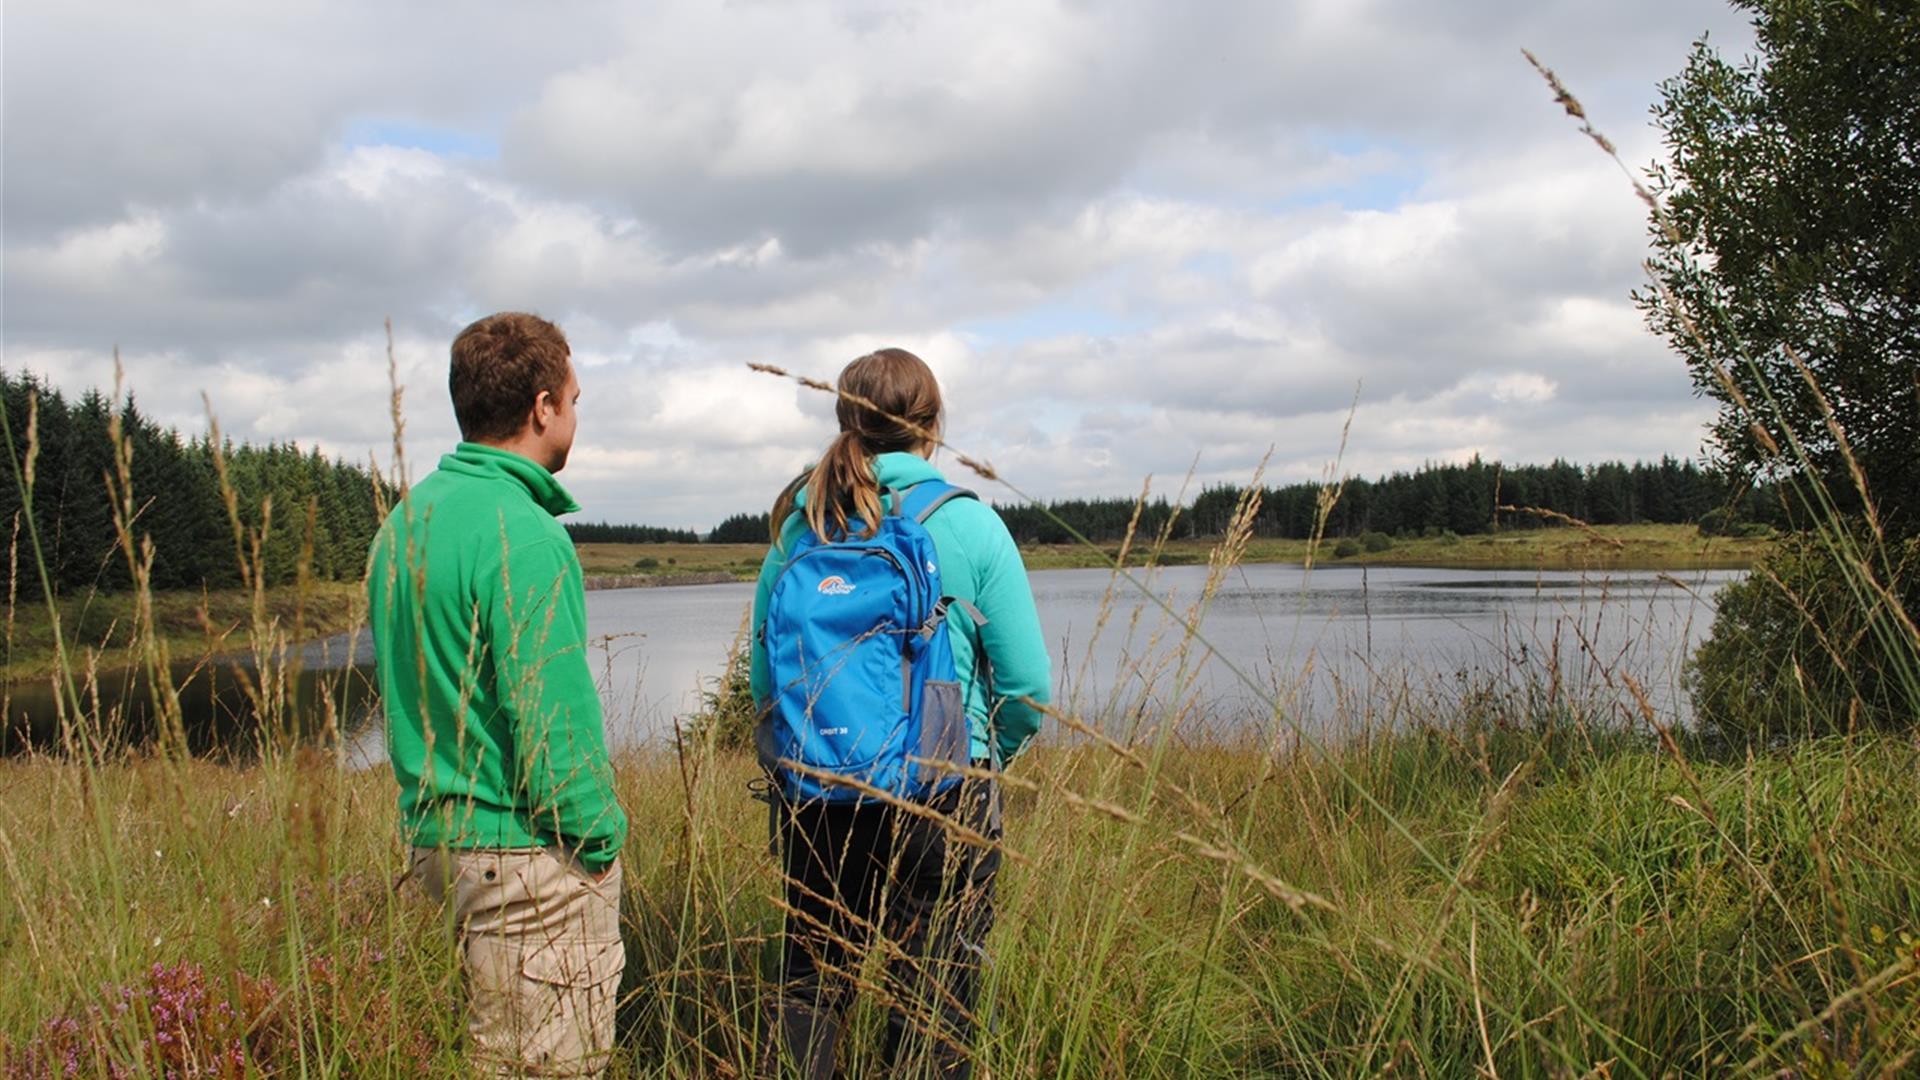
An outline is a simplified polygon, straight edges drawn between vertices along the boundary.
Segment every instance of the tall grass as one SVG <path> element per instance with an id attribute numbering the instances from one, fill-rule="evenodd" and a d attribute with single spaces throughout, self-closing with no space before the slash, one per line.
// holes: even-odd
<path id="1" fill-rule="evenodd" d="M 1204 724 L 1207 699 L 1193 677 L 1209 645 L 1193 628 L 1233 568 L 1255 506 L 1247 504 L 1189 607 L 1123 612 L 1130 579 L 1117 569 L 1107 606 L 1134 641 L 1117 688 L 1090 683 L 1051 714 L 1059 738 L 1023 759 L 1008 777 L 1010 830 L 978 1055 L 991 1075 L 1639 1075 L 1830 1069 L 1899 1071 L 1920 1044 L 1920 804 L 1911 796 L 1920 750 L 1896 737 L 1835 738 L 1769 754 L 1716 758 L 1646 705 L 1626 671 L 1583 681 L 1556 667 L 1432 685 L 1402 677 L 1335 700 L 1346 739 L 1320 742 L 1290 711 L 1296 685 L 1251 683 L 1270 710 L 1232 735 Z M 461 1075 L 458 970 L 441 917 L 398 879 L 403 860 L 386 771 L 345 768 L 327 698 L 317 725 L 279 691 L 291 627 L 263 618 L 250 639 L 265 661 L 247 672 L 263 723 L 255 764 L 226 768 L 188 757 L 170 735 L 132 752 L 110 737 L 115 713 L 87 691 L 99 660 L 79 662 L 60 751 L 0 764 L 0 941 L 0 1061 L 10 1075 Z M 635 822 L 623 907 L 629 953 L 617 1074 L 741 1076 L 754 1070 L 781 915 L 762 807 L 745 796 L 756 767 L 716 724 L 664 747 L 628 749 L 617 761 L 621 799 Z M 853 1074 L 877 1071 L 878 994 L 859 1005 L 843 1062 Z M 145 642 L 163 707 L 170 659 Z M 1143 537 L 1120 561 L 1151 563 L 1159 541 Z"/>
<path id="2" fill-rule="evenodd" d="M 1908 741 L 1839 738 L 1740 761 L 1683 760 L 1628 732 L 1500 714 L 1346 744 L 1332 759 L 1228 743 L 1148 753 L 1089 742 L 1040 749 L 1013 774 L 1008 849 L 979 1053 L 994 1075 L 1141 1075 L 1580 1074 L 1609 1061 L 1612 1075 L 1724 1072 L 1753 1060 L 1762 1070 L 1832 1061 L 1896 1072 L 1920 1036 L 1914 931 L 1920 924 L 1920 806 L 1911 794 L 1920 755 Z M 34 1076 L 52 1052 L 79 1045 L 80 1076 L 214 1061 L 238 1040 L 251 1067 L 295 1075 L 457 1075 L 458 985 L 440 920 L 394 878 L 404 863 L 393 829 L 391 780 L 380 770 L 350 772 L 309 751 L 269 755 L 248 769 L 147 757 L 92 764 L 65 758 L 11 761 L 0 789 L 0 872 L 10 904 L 0 906 L 0 1023 L 9 1071 Z M 747 755 L 688 744 L 678 753 L 631 750 L 617 760 L 621 800 L 635 820 L 623 906 L 629 952 L 618 1075 L 736 1075 L 749 1070 L 780 918 L 762 808 L 743 794 L 756 769 Z M 846 1061 L 855 1073 L 875 1069 L 872 1002 L 858 1014 Z M 183 972 L 208 988 L 196 1011 L 159 1007 Z M 1208 816 L 1237 825 L 1230 850 L 1208 833 Z"/>
<path id="3" fill-rule="evenodd" d="M 1213 648 L 1196 627 L 1244 552 L 1256 506 L 1250 493 L 1189 607 L 1174 606 L 1134 577 L 1165 537 L 1128 538 L 1115 560 L 1108 613 L 1133 590 L 1145 599 L 1109 631 L 1130 635 L 1125 677 L 1080 688 L 1049 715 L 1057 736 L 1008 773 L 1008 835 L 977 1053 L 987 1076 L 1419 1076 L 1898 1075 L 1920 1063 L 1920 748 L 1907 736 L 1854 734 L 1741 753 L 1706 744 L 1651 704 L 1630 672 L 1605 667 L 1585 682 L 1554 665 L 1447 684 L 1388 675 L 1334 701 L 1341 739 L 1302 722 L 1296 703 L 1310 673 L 1266 682 L 1236 671 L 1259 713 L 1233 734 L 1208 726 L 1197 673 Z M 188 755 L 172 657 L 157 635 L 123 452 L 115 483 L 122 549 L 142 600 L 127 656 L 148 671 L 161 736 L 132 749 L 115 738 L 122 716 L 96 692 L 103 656 L 69 653 L 60 669 L 60 745 L 0 762 L 0 1069 L 10 1076 L 461 1076 L 458 967 L 443 918 L 404 882 L 390 775 L 346 766 L 337 697 L 303 706 L 290 691 L 296 627 L 272 615 L 256 567 L 262 540 L 227 502 L 242 576 L 257 590 L 242 677 L 259 721 L 256 761 L 220 766 Z M 627 951 L 616 1075 L 741 1076 L 755 1071 L 782 916 L 763 808 L 745 795 L 757 767 L 716 722 L 663 746 L 624 749 L 616 761 L 619 795 L 633 822 L 622 905 Z M 851 1074 L 875 1074 L 883 983 L 871 968 L 841 1062 Z M 32 434 L 13 479 L 32 499 Z M 1860 603 L 1880 596 L 1869 564 L 1860 576 Z M 1920 638 L 1888 607 L 1900 648 Z M 33 573 L 34 537 L 26 536 L 17 564 Z M 405 480 L 394 391 L 396 480 Z M 1331 469 L 1321 515 L 1339 497 Z"/>

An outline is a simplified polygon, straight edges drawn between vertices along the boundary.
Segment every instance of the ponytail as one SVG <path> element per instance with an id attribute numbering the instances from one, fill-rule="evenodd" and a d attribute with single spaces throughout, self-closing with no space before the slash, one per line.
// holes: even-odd
<path id="1" fill-rule="evenodd" d="M 868 538 L 878 532 L 882 511 L 879 486 L 872 464 L 873 455 L 891 451 L 914 451 L 938 435 L 943 409 L 939 386 L 930 368 L 920 358 L 902 349 L 888 347 L 852 361 L 840 374 L 836 414 L 841 429 L 816 466 L 790 483 L 775 502 L 769 523 L 772 542 L 777 546 L 799 492 L 804 489 L 806 522 L 817 536 L 837 539 L 848 534 L 857 520 L 863 527 L 858 535 Z"/>
<path id="2" fill-rule="evenodd" d="M 780 548 L 784 524 L 794 510 L 797 493 L 806 488 L 813 470 L 809 468 L 804 470 L 785 486 L 775 501 L 769 515 L 769 540 L 773 547 Z"/>
<path id="3" fill-rule="evenodd" d="M 850 533 L 853 518 L 864 523 L 859 535 L 869 538 L 878 531 L 881 514 L 880 494 L 869 456 L 857 432 L 843 431 L 837 435 L 808 479 L 805 512 L 809 526 L 820 537 L 838 537 Z"/>

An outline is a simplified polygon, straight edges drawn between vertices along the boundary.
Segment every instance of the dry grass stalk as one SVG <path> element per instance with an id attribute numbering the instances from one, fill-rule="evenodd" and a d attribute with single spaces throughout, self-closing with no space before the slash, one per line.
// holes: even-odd
<path id="1" fill-rule="evenodd" d="M 1781 1050 L 1827 1024 L 1842 1011 L 1863 1000 L 1870 1003 L 1875 995 L 1920 977 L 1920 956 L 1911 950 L 1871 978 L 1832 998 L 1825 1008 L 1784 1032 L 1743 1065 L 1741 1072 L 1755 1076 L 1768 1061 L 1777 1059 Z M 1882 1075 L 1897 1075 L 1893 1070 Z"/>
<path id="2" fill-rule="evenodd" d="M 23 510 L 16 510 L 12 518 L 8 551 L 7 607 L 4 644 L 5 654 L 10 658 L 14 651 L 19 574 L 19 548 Z M 0 716 L 11 715 L 11 680 L 0 680 Z"/>
<path id="3" fill-rule="evenodd" d="M 398 376 L 398 363 L 394 340 L 392 319 L 388 316 L 384 321 L 389 382 L 389 412 L 391 425 L 393 461 L 392 471 L 393 483 L 397 490 L 404 492 L 410 487 L 406 468 L 404 439 L 405 423 L 403 404 L 404 387 Z M 372 474 L 378 476 L 377 470 Z"/>
<path id="4" fill-rule="evenodd" d="M 1468 955 L 1470 983 L 1472 987 L 1474 1011 L 1478 1038 L 1486 1061 L 1486 1074 L 1490 1080 L 1498 1080 L 1499 1075 L 1487 1026 L 1483 996 L 1480 985 L 1477 941 L 1478 919 L 1470 922 Z"/>
<path id="5" fill-rule="evenodd" d="M 1873 535 L 1883 543 L 1885 539 L 1874 501 L 1868 489 L 1866 477 L 1853 451 L 1848 437 L 1839 423 L 1831 402 L 1810 368 L 1791 345 L 1783 343 L 1782 350 L 1802 378 L 1817 403 L 1824 424 L 1848 468 Z"/>
<path id="6" fill-rule="evenodd" d="M 1091 671 L 1095 655 L 1094 645 L 1100 638 L 1109 622 L 1120 578 L 1117 572 L 1110 575 L 1088 639 L 1088 646 L 1074 679 L 1074 687 L 1085 685 Z M 1141 489 L 1132 509 L 1128 525 L 1114 561 L 1116 570 L 1124 569 L 1131 553 L 1141 517 L 1151 490 L 1152 479 L 1150 475 L 1143 480 Z M 1158 552 L 1158 545 L 1149 557 L 1149 563 Z"/>
<path id="7" fill-rule="evenodd" d="M 864 409 L 886 418 L 906 430 L 925 443 L 947 449 L 961 464 L 990 482 L 1006 483 L 990 465 L 966 454 L 945 441 L 938 432 L 881 408 L 877 404 L 861 395 L 839 389 L 821 380 L 790 372 L 776 365 L 750 361 L 746 366 L 753 371 L 793 380 L 803 387 L 834 395 Z M 1008 483 L 1010 489 L 1023 498 L 1030 498 Z"/>
<path id="8" fill-rule="evenodd" d="M 1578 529 L 1594 541 L 1609 544 L 1617 550 L 1624 550 L 1625 546 L 1624 542 L 1618 538 L 1605 535 L 1585 521 L 1571 515 L 1545 508 L 1510 505 L 1496 505 L 1496 511 L 1531 515 L 1549 520 L 1557 521 Z"/>
<path id="9" fill-rule="evenodd" d="M 1552 70 L 1548 68 L 1529 50 L 1522 48 L 1523 55 L 1554 91 L 1556 104 L 1562 105 L 1567 114 L 1580 122 L 1580 130 L 1619 166 L 1630 182 L 1636 194 L 1654 213 L 1661 228 L 1674 243 L 1679 244 L 1681 240 L 1679 231 L 1656 197 L 1620 158 L 1614 143 L 1594 126 L 1584 107 Z"/>
<path id="10" fill-rule="evenodd" d="M 864 797 L 888 806 L 899 812 L 937 824 L 953 839 L 984 850 L 999 850 L 1016 861 L 1025 861 L 1025 856 L 1001 842 L 985 836 L 974 829 L 924 804 L 900 796 L 855 777 L 816 768 L 801 762 L 781 758 L 778 765 L 797 774 L 828 782 L 833 786 L 850 788 Z"/>
<path id="11" fill-rule="evenodd" d="M 1316 494 L 1316 510 L 1304 560 L 1304 572 L 1311 572 L 1331 514 L 1343 494 L 1347 479 L 1340 468 L 1348 442 L 1352 423 L 1357 411 L 1360 393 L 1360 384 L 1356 383 L 1355 393 L 1342 426 L 1336 455 L 1326 466 L 1319 490 Z"/>
<path id="12" fill-rule="evenodd" d="M 1250 480 L 1243 492 L 1221 541 L 1209 554 L 1209 572 L 1200 597 L 1191 613 L 1196 624 L 1201 609 L 1209 605 L 1223 583 L 1229 570 L 1240 563 L 1250 542 L 1262 502 L 1262 479 L 1273 450 L 1271 446 L 1257 463 Z"/>

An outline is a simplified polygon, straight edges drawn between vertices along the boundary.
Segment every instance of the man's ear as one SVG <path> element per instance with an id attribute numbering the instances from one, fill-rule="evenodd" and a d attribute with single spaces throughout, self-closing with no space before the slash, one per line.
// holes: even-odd
<path id="1" fill-rule="evenodd" d="M 530 415 L 532 430 L 536 433 L 543 432 L 557 411 L 553 394 L 547 390 L 542 390 L 537 393 Z"/>

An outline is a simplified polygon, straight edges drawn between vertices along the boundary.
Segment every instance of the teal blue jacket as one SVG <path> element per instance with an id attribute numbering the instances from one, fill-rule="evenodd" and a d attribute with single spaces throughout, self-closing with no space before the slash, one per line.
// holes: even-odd
<path id="1" fill-rule="evenodd" d="M 988 620 L 981 628 L 957 606 L 949 616 L 951 642 L 972 731 L 972 756 L 986 759 L 991 737 L 1003 762 L 1012 759 L 1040 727 L 1041 712 L 1028 702 L 1044 704 L 1050 700 L 1050 662 L 1024 563 L 1000 516 L 984 502 L 962 498 L 945 504 L 925 523 L 938 554 L 943 592 L 974 605 Z M 786 563 L 785 553 L 807 530 L 804 514 L 795 512 L 783 523 L 779 542 L 769 549 L 761 570 L 753 606 L 752 691 L 756 702 L 767 703 L 772 692 L 764 646 L 758 640 L 773 582 Z M 900 489 L 921 481 L 943 479 L 934 465 L 912 453 L 881 453 L 872 461 L 880 486 Z M 983 648 L 991 665 L 993 702 L 976 674 L 976 658 Z"/>

